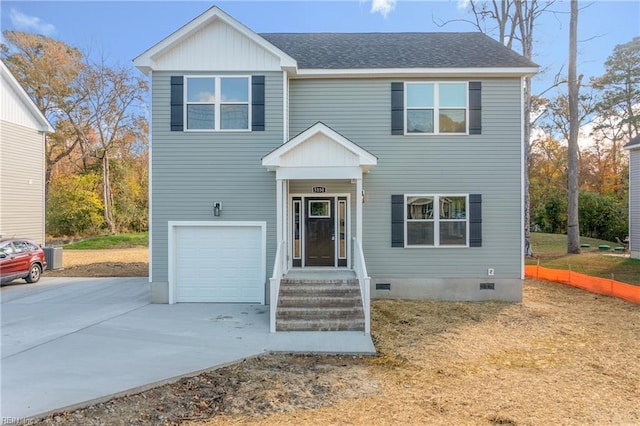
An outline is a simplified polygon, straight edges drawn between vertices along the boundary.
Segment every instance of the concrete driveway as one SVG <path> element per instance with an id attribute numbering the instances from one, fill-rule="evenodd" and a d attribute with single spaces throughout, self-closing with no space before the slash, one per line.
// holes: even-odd
<path id="1" fill-rule="evenodd" d="M 370 336 L 359 332 L 317 333 L 269 333 L 269 307 L 262 305 L 236 304 L 195 304 L 151 305 L 147 278 L 43 278 L 36 284 L 11 284 L 2 286 L 0 312 L 2 329 L 0 374 L 1 380 L 1 417 L 3 421 L 38 416 L 54 411 L 86 405 L 174 380 L 183 376 L 218 367 L 267 352 L 375 353 Z"/>

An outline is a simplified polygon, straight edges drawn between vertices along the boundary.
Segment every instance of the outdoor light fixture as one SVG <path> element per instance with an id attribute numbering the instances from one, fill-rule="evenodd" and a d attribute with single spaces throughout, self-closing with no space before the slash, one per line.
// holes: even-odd
<path id="1" fill-rule="evenodd" d="M 220 216 L 220 214 L 222 210 L 222 203 L 220 202 L 214 202 L 214 216 Z"/>

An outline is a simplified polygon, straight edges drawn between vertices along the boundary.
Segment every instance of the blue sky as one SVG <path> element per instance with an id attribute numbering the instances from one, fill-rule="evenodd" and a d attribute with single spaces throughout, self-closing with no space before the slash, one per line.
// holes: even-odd
<path id="1" fill-rule="evenodd" d="M 440 28 L 435 22 L 469 19 L 473 16 L 460 7 L 459 0 L 423 1 L 397 0 L 291 1 L 245 1 L 241 0 L 213 2 L 195 1 L 174 2 L 168 1 L 71 1 L 2 1 L 0 5 L 0 23 L 2 30 L 16 30 L 44 34 L 95 54 L 105 55 L 110 61 L 122 64 L 131 64 L 132 59 L 210 7 L 215 4 L 256 32 L 390 32 L 413 31 L 474 31 L 473 26 L 455 21 Z M 640 35 L 640 2 L 633 0 L 611 1 L 580 1 L 581 11 L 579 22 L 579 72 L 587 77 L 603 74 L 604 62 L 617 44 L 625 43 Z M 568 46 L 569 1 L 558 1 L 552 8 L 556 13 L 546 14 L 537 27 L 535 36 L 534 61 L 541 65 L 541 72 L 534 82 L 534 92 L 538 92 L 548 86 L 563 65 L 566 72 Z"/>

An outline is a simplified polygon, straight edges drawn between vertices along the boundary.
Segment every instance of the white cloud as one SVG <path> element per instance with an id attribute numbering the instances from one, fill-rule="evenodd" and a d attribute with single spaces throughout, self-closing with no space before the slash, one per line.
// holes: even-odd
<path id="1" fill-rule="evenodd" d="M 462 10 L 466 9 L 470 2 L 470 0 L 458 0 L 457 3 L 457 9 L 461 9 Z"/>
<path id="2" fill-rule="evenodd" d="M 372 4 L 370 12 L 373 13 L 380 13 L 385 19 L 387 15 L 394 10 L 397 0 L 372 0 Z"/>
<path id="3" fill-rule="evenodd" d="M 56 31 L 55 26 L 44 21 L 40 17 L 30 16 L 25 14 L 16 9 L 12 8 L 10 11 L 9 17 L 14 27 L 19 31 L 30 32 L 47 36 L 53 35 Z"/>

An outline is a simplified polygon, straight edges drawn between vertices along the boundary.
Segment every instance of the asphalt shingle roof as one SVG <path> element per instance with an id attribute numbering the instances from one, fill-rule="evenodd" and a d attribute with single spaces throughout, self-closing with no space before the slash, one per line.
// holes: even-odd
<path id="1" fill-rule="evenodd" d="M 504 46 L 500 43 L 482 33 L 458 32 L 442 33 L 279 33 L 259 34 L 265 39 L 289 55 L 297 61 L 299 68 L 326 69 L 398 68 L 497 68 L 537 67 L 536 64 Z"/>

